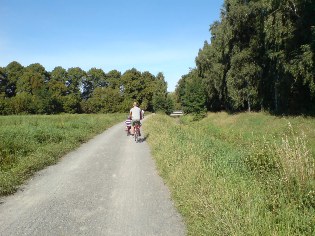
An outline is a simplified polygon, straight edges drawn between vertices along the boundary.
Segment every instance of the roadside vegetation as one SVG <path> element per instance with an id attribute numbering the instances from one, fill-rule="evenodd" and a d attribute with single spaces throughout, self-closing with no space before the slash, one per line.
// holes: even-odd
<path id="1" fill-rule="evenodd" d="M 56 115 L 52 116 L 44 115 L 4 116 L 0 116 L 0 195 L 5 195 L 10 194 L 17 190 L 18 186 L 21 184 L 35 172 L 49 165 L 56 163 L 60 157 L 94 136 L 95 135 L 102 132 L 116 123 L 125 119 L 125 114 L 99 114 L 89 115 L 85 114 L 77 115 L 69 115 Z"/>
<path id="2" fill-rule="evenodd" d="M 222 112 L 220 113 L 208 113 L 206 118 L 195 122 L 194 116 L 186 116 L 176 119 L 163 115 L 153 115 L 144 125 L 145 131 L 160 173 L 171 190 L 172 196 L 187 225 L 189 235 L 315 235 L 315 168 L 314 164 L 315 144 L 315 119 L 304 117 L 278 117 L 262 113 L 244 113 L 232 115 Z"/>

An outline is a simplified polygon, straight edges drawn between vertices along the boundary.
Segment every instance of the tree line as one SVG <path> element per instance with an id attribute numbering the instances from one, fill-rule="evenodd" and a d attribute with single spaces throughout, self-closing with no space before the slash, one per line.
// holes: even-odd
<path id="1" fill-rule="evenodd" d="M 25 67 L 14 60 L 5 67 L 0 67 L 0 114 L 4 115 L 17 114 L 45 114 L 68 113 L 103 113 L 128 112 L 134 101 L 138 102 L 143 110 L 156 111 L 161 110 L 166 112 L 170 112 L 173 105 L 172 101 L 167 95 L 167 85 L 163 73 L 159 72 L 156 76 L 147 71 L 141 72 L 133 68 L 122 73 L 116 70 L 112 70 L 106 73 L 101 69 L 93 68 L 87 71 L 85 71 L 78 67 L 65 69 L 60 66 L 55 67 L 50 73 L 39 63 L 31 64 Z"/>
<path id="2" fill-rule="evenodd" d="M 196 67 L 192 69 L 177 82 L 176 93 L 177 98 L 187 112 L 201 113 L 207 110 L 212 111 L 226 110 L 232 112 L 257 110 L 264 110 L 279 114 L 315 114 L 314 50 L 315 46 L 315 2 L 311 0 L 225 0 L 221 12 L 220 20 L 213 23 L 210 27 L 211 37 L 210 42 L 206 41 L 195 59 Z"/>

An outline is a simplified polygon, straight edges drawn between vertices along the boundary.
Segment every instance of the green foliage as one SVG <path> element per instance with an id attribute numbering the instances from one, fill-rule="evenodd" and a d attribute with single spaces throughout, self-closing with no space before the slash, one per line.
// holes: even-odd
<path id="1" fill-rule="evenodd" d="M 172 104 L 167 98 L 167 84 L 162 73 L 158 73 L 156 77 L 147 71 L 141 72 L 134 68 L 126 71 L 123 75 L 118 70 L 111 70 L 106 74 L 102 69 L 92 68 L 86 72 L 78 67 L 74 67 L 67 70 L 59 66 L 55 67 L 50 73 L 46 71 L 44 67 L 38 63 L 32 64 L 25 68 L 16 62 L 12 62 L 4 68 L 0 67 L 0 114 L 4 115 L 17 114 L 55 114 L 63 112 L 68 113 L 101 113 L 128 112 L 132 106 L 133 101 L 138 101 L 142 109 L 149 111 L 153 111 L 153 96 L 157 95 L 165 98 L 164 110 L 170 112 Z"/>
<path id="2" fill-rule="evenodd" d="M 171 100 L 167 91 L 167 84 L 162 73 L 158 73 L 154 82 L 152 86 L 153 88 L 152 107 L 155 112 L 163 112 L 167 114 L 169 114 L 173 111 L 174 105 L 172 100 Z"/>
<path id="3" fill-rule="evenodd" d="M 13 113 L 11 109 L 12 109 L 12 107 L 9 99 L 5 97 L 5 95 L 4 94 L 0 94 L 0 115 L 4 115 L 11 114 Z"/>
<path id="4" fill-rule="evenodd" d="M 134 68 L 131 69 L 126 71 L 121 77 L 122 87 L 122 91 L 125 99 L 131 100 L 130 99 L 138 101 L 139 100 L 140 90 L 142 90 L 144 85 L 143 84 L 141 80 L 141 72 L 137 70 Z"/>
<path id="5" fill-rule="evenodd" d="M 176 205 L 184 217 L 188 230 L 188 235 L 313 235 L 315 231 L 314 216 L 315 169 L 314 162 L 315 147 L 314 130 L 315 124 L 314 119 L 299 117 L 286 117 L 280 118 L 261 113 L 242 113 L 235 115 L 229 115 L 225 113 L 209 113 L 206 119 L 193 123 L 193 116 L 183 116 L 179 122 L 169 117 L 158 115 L 150 118 L 144 125 L 144 129 L 148 136 L 149 143 L 160 173 L 169 187 Z M 298 132 L 293 132 L 291 128 L 287 127 L 288 121 Z M 305 136 L 299 133 L 303 131 Z"/>
<path id="6" fill-rule="evenodd" d="M 180 110 L 182 109 L 181 105 L 178 100 L 179 100 L 177 95 L 176 92 L 171 92 L 170 94 L 169 92 L 167 96 L 170 101 L 169 102 L 171 105 L 173 110 Z"/>
<path id="7" fill-rule="evenodd" d="M 75 113 L 79 113 L 81 109 L 80 104 L 80 99 L 79 95 L 75 94 L 70 94 L 66 96 L 65 96 L 62 98 L 63 108 L 66 113 L 74 114 Z"/>
<path id="8" fill-rule="evenodd" d="M 220 110 L 223 106 L 226 95 L 226 86 L 223 80 L 226 66 L 222 62 L 222 55 L 220 55 L 220 51 L 215 51 L 214 47 L 205 42 L 203 50 L 200 50 L 196 59 L 196 63 L 199 74 L 203 77 L 203 83 L 205 87 L 206 97 L 207 100 L 206 103 L 208 110 Z M 212 33 L 214 36 L 214 32 L 217 25 L 212 25 Z M 216 39 L 221 35 L 215 34 Z M 211 61 L 208 59 L 211 58 Z"/>
<path id="9" fill-rule="evenodd" d="M 312 0 L 280 1 L 250 0 L 246 1 L 224 0 L 220 21 L 215 22 L 210 26 L 211 36 L 211 43 L 205 42 L 196 59 L 196 64 L 199 77 L 203 79 L 206 92 L 206 105 L 208 110 L 215 111 L 224 109 L 231 111 L 258 110 L 263 109 L 282 114 L 314 114 L 315 110 L 314 101 L 314 23 L 315 6 Z M 184 80 L 182 79 L 178 82 L 177 93 L 181 99 L 186 92 L 183 88 Z"/>
<path id="10" fill-rule="evenodd" d="M 126 99 L 126 97 L 121 103 L 119 107 L 120 107 L 120 110 L 121 112 L 125 112 L 129 114 L 131 107 L 134 101 L 133 99 L 129 98 Z"/>
<path id="11" fill-rule="evenodd" d="M 109 71 L 106 75 L 107 79 L 106 79 L 108 86 L 114 89 L 119 89 L 121 85 L 120 79 L 121 77 L 121 72 L 120 72 L 116 70 L 113 70 Z"/>
<path id="12" fill-rule="evenodd" d="M 106 80 L 106 76 L 103 70 L 101 69 L 92 68 L 87 72 L 87 76 L 85 77 L 83 77 L 82 82 L 83 89 L 82 94 L 83 99 L 87 99 L 90 98 L 95 88 L 100 87 L 105 87 L 109 84 L 108 83 Z"/>
<path id="13" fill-rule="evenodd" d="M 182 78 L 181 85 L 180 87 L 177 87 L 177 93 L 182 105 L 185 112 L 186 113 L 190 113 L 201 114 L 205 113 L 206 109 L 205 106 L 206 100 L 206 96 L 203 83 L 200 77 L 197 76 L 197 72 L 196 70 L 192 70 L 187 76 Z"/>
<path id="14" fill-rule="evenodd" d="M 153 110 L 156 112 L 163 112 L 167 114 L 171 114 L 174 109 L 174 104 L 172 99 L 167 95 L 166 96 L 162 94 L 156 94 L 153 98 L 153 102 L 152 100 L 153 106 Z"/>
<path id="15" fill-rule="evenodd" d="M 253 57 L 252 52 L 247 49 L 241 50 L 233 48 L 238 52 L 235 52 L 231 60 L 231 67 L 227 74 L 227 88 L 228 94 L 230 101 L 233 110 L 241 110 L 248 109 L 250 112 L 252 107 L 257 108 L 255 109 L 259 108 L 258 89 L 260 75 L 262 74 L 262 68 L 252 61 Z"/>
<path id="16" fill-rule="evenodd" d="M 22 65 L 15 61 L 13 61 L 6 66 L 5 71 L 8 81 L 8 83 L 6 89 L 6 96 L 9 97 L 15 96 L 16 92 L 16 84 L 18 80 L 19 80 L 23 73 L 24 68 Z"/>
<path id="17" fill-rule="evenodd" d="M 67 72 L 67 79 L 66 83 L 67 89 L 67 95 L 70 94 L 75 94 L 79 95 L 80 93 L 80 87 L 82 84 L 82 80 L 85 78 L 86 74 L 87 73 L 80 68 L 78 67 L 72 67 L 74 68 L 69 68 Z"/>
<path id="18" fill-rule="evenodd" d="M 34 96 L 26 92 L 23 92 L 19 93 L 14 97 L 11 100 L 11 106 L 13 110 L 14 114 L 33 114 L 35 111 L 34 102 L 33 104 L 34 98 Z"/>
<path id="19" fill-rule="evenodd" d="M 50 74 L 50 79 L 47 86 L 48 86 L 48 90 L 50 94 L 52 106 L 52 112 L 50 113 L 57 113 L 64 112 L 64 105 L 63 103 L 68 92 L 66 91 L 68 90 L 66 84 L 67 79 L 68 75 L 66 70 L 63 68 L 59 66 L 60 67 L 55 67 L 51 73 Z"/>
<path id="20" fill-rule="evenodd" d="M 265 139 L 262 143 L 256 144 L 258 143 L 253 143 L 250 148 L 252 151 L 249 155 L 245 157 L 244 161 L 249 170 L 256 174 L 262 175 L 262 176 L 270 174 L 274 174 L 278 175 L 280 171 L 280 168 L 279 163 L 277 159 L 277 155 L 275 150 L 273 146 L 266 140 Z"/>
<path id="21" fill-rule="evenodd" d="M 19 93 L 24 92 L 28 93 L 32 95 L 36 95 L 39 91 L 43 89 L 48 79 L 48 74 L 43 66 L 37 63 L 30 65 L 23 70 L 23 73 L 19 79 L 16 84 L 16 92 Z"/>
<path id="22" fill-rule="evenodd" d="M 276 142 L 277 138 L 275 137 L 264 138 L 263 141 L 254 141 L 251 146 L 249 154 L 245 159 L 245 163 L 253 173 L 258 174 L 257 178 L 266 178 L 266 174 L 271 174 L 278 177 L 286 189 L 291 189 L 297 187 L 294 191 L 298 192 L 302 189 L 304 193 L 305 188 L 312 186 L 315 174 L 315 161 L 314 157 L 309 149 L 309 145 L 307 141 L 307 138 L 304 133 L 300 134 L 294 132 L 291 124 L 289 123 L 288 131 L 283 134 L 280 141 Z"/>
<path id="23" fill-rule="evenodd" d="M 153 107 L 155 112 L 164 111 L 165 109 L 166 97 L 162 95 L 155 95 L 153 98 Z"/>
<path id="24" fill-rule="evenodd" d="M 167 115 L 171 114 L 174 110 L 175 107 L 174 102 L 172 99 L 169 95 L 168 93 L 166 100 L 165 112 Z"/>
<path id="25" fill-rule="evenodd" d="M 0 68 L 0 94 L 5 94 L 8 82 L 7 76 L 5 70 L 5 68 L 1 67 Z"/>
<path id="26" fill-rule="evenodd" d="M 111 113 L 118 112 L 120 109 L 119 105 L 121 100 L 121 97 L 118 89 L 114 89 L 109 87 L 105 88 L 106 87 L 97 87 L 90 98 L 82 103 L 82 109 L 84 113 Z"/>

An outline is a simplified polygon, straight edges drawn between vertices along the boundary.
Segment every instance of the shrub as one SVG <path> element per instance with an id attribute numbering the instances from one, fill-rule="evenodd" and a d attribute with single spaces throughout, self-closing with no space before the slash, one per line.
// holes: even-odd
<path id="1" fill-rule="evenodd" d="M 250 148 L 250 152 L 245 158 L 245 164 L 250 170 L 256 174 L 261 174 L 261 175 L 273 173 L 277 174 L 280 170 L 279 163 L 277 160 L 277 154 L 274 149 L 273 144 L 264 139 L 263 143 L 262 144 L 252 143 L 251 147 Z"/>
<path id="2" fill-rule="evenodd" d="M 289 135 L 285 134 L 282 138 L 280 143 L 275 142 L 277 141 L 270 142 L 265 139 L 261 144 L 253 143 L 251 147 L 251 152 L 245 159 L 245 164 L 253 173 L 258 174 L 262 181 L 266 181 L 266 177 L 269 179 L 267 188 L 271 189 L 275 192 L 283 191 L 286 196 L 289 197 L 288 201 L 296 201 L 301 202 L 304 207 L 315 207 L 315 200 L 312 200 L 314 195 L 315 177 L 315 160 L 307 146 L 307 139 L 303 132 L 299 137 L 294 131 L 290 123 L 289 124 Z"/>

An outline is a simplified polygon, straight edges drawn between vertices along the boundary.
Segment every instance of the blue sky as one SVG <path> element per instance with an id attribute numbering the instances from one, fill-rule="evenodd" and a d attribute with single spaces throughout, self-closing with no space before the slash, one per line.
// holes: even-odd
<path id="1" fill-rule="evenodd" d="M 167 82 L 169 91 L 174 91 L 177 83 L 181 76 L 188 73 L 190 68 L 195 67 L 195 59 L 205 40 L 209 41 L 210 37 L 209 27 L 214 21 L 219 20 L 220 10 L 224 0 L 196 0 L 192 1 L 172 0 L 136 0 L 132 1 L 124 0 L 7 0 L 1 0 L 0 11 L 1 18 L 0 25 L 0 66 L 4 67 L 12 61 L 17 61 L 24 66 L 34 63 L 41 63 L 49 72 L 57 66 L 61 66 L 66 69 L 77 66 L 86 71 L 93 67 L 100 68 L 106 72 L 115 69 L 123 73 L 133 67 L 142 72 L 148 71 L 155 75 L 159 72 L 163 73 Z"/>

